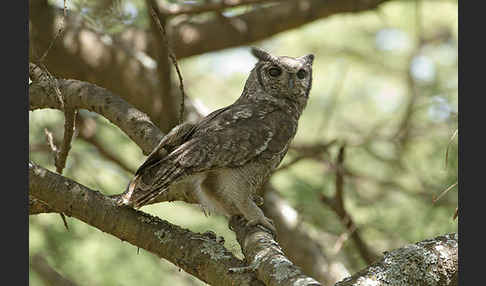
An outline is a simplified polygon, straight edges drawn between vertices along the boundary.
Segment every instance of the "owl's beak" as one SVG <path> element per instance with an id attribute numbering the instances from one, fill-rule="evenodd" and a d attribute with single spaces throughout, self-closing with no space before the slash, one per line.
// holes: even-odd
<path id="1" fill-rule="evenodd" d="M 294 87 L 294 79 L 293 75 L 290 75 L 289 79 L 288 80 L 288 88 L 291 89 Z"/>

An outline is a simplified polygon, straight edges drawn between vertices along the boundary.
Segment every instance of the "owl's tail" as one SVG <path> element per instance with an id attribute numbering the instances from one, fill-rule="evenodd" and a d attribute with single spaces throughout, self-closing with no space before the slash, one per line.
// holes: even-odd
<path id="1" fill-rule="evenodd" d="M 160 162 L 160 161 L 155 164 L 147 166 L 137 172 L 137 173 L 128 185 L 126 190 L 121 197 L 122 204 L 133 206 L 135 208 L 139 208 L 150 203 L 157 197 L 168 190 L 170 184 L 180 178 L 183 172 L 183 168 L 174 163 L 168 162 Z"/>

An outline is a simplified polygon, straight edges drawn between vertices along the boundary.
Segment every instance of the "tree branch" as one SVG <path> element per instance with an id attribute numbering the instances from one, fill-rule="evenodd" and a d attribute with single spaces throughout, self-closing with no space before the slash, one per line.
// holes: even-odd
<path id="1" fill-rule="evenodd" d="M 77 79 L 90 82 L 108 89 L 148 114 L 153 121 L 157 123 L 165 116 L 154 100 L 154 94 L 161 94 L 161 88 L 157 80 L 155 63 L 147 54 L 156 59 L 157 51 L 154 36 L 148 31 L 128 27 L 120 34 L 113 36 L 105 35 L 88 28 L 81 17 L 72 11 L 65 19 L 64 40 L 56 42 L 45 61 L 53 73 L 60 77 Z M 371 10 L 388 0 L 359 1 L 355 0 L 304 0 L 300 1 L 286 1 L 268 8 L 262 8 L 223 20 L 219 17 L 210 18 L 200 23 L 183 23 L 168 25 L 167 33 L 171 40 L 171 45 L 178 59 L 226 48 L 248 44 L 316 20 L 338 14 Z M 61 11 L 40 0 L 29 0 L 29 21 L 31 29 L 29 29 L 30 58 L 35 50 L 44 51 L 49 45 L 57 32 L 54 24 L 64 16 Z"/>
<path id="2" fill-rule="evenodd" d="M 298 213 L 282 198 L 278 194 L 278 193 L 270 183 L 265 185 L 265 202 L 263 206 L 264 213 L 273 220 L 279 234 L 278 239 L 279 244 L 284 250 L 287 256 L 297 265 L 302 268 L 304 273 L 313 277 L 325 285 L 332 285 L 348 274 L 337 269 L 345 269 L 344 266 L 334 267 L 333 266 L 341 263 L 337 261 L 331 261 L 330 257 L 326 257 L 320 244 L 323 240 L 316 240 L 308 235 L 305 228 L 298 227 L 299 223 Z"/>
<path id="3" fill-rule="evenodd" d="M 168 31 L 171 36 L 173 46 L 178 58 L 182 58 L 204 53 L 247 44 L 268 38 L 281 32 L 287 31 L 319 19 L 342 13 L 355 13 L 374 9 L 388 0 L 373 0 L 367 1 L 345 0 L 332 0 L 328 1 L 316 0 L 302 0 L 298 1 L 282 1 L 280 4 L 258 9 L 232 17 L 215 17 L 203 22 L 194 23 L 188 22 L 183 22 L 173 25 Z"/>
<path id="4" fill-rule="evenodd" d="M 379 261 L 373 264 L 353 275 L 337 283 L 335 286 L 397 285 L 420 285 L 427 286 L 458 285 L 457 279 L 458 269 L 458 235 L 454 233 L 426 240 L 384 253 L 384 257 Z"/>
<path id="5" fill-rule="evenodd" d="M 242 248 L 246 260 L 249 264 L 249 267 L 231 269 L 233 272 L 252 271 L 256 271 L 257 277 L 268 286 L 287 286 L 322 285 L 312 278 L 303 274 L 300 269 L 293 264 L 284 254 L 281 248 L 273 238 L 271 234 L 258 228 L 258 226 L 247 226 L 246 221 L 240 218 L 233 216 L 230 220 L 230 227 L 236 234 L 237 239 Z"/>
<path id="6" fill-rule="evenodd" d="M 57 211 L 76 218 L 103 231 L 119 238 L 169 261 L 205 282 L 214 285 L 264 285 L 257 281 L 254 273 L 230 273 L 230 268 L 245 267 L 244 263 L 227 250 L 216 239 L 213 234 L 198 234 L 169 223 L 165 221 L 129 207 L 119 207 L 113 200 L 74 181 L 54 173 L 29 161 L 29 194 L 43 201 L 47 201 L 51 207 Z"/>
<path id="7" fill-rule="evenodd" d="M 350 235 L 363 259 L 369 264 L 375 261 L 378 257 L 361 237 L 360 233 L 350 214 L 346 210 L 344 204 L 344 199 L 343 195 L 344 189 L 344 178 L 345 172 L 344 165 L 345 145 L 342 145 L 339 150 L 336 165 L 335 194 L 333 198 L 328 197 L 323 194 L 320 197 L 321 201 L 330 207 L 336 214 L 344 225 L 349 235 Z"/>
<path id="8" fill-rule="evenodd" d="M 140 111 L 116 95 L 105 89 L 89 83 L 69 79 L 67 80 L 58 80 L 59 86 L 64 98 L 66 106 L 77 109 L 85 109 L 96 112 L 104 116 L 121 129 L 141 148 L 146 155 L 150 153 L 157 145 L 164 135 L 150 120 L 146 114 Z M 46 80 L 39 82 L 33 82 L 29 87 L 29 110 L 34 110 L 44 108 L 53 108 L 60 109 L 61 107 L 59 102 L 50 90 L 49 85 Z"/>

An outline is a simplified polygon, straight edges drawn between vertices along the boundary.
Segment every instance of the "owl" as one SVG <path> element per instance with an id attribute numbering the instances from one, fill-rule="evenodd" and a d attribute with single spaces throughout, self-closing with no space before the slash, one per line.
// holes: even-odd
<path id="1" fill-rule="evenodd" d="M 284 157 L 297 130 L 299 118 L 306 106 L 312 84 L 312 64 L 315 57 L 311 54 L 300 57 L 275 56 L 261 49 L 252 47 L 251 51 L 258 61 L 250 73 L 240 97 L 232 104 L 211 113 L 196 123 L 184 123 L 175 127 L 166 135 L 138 169 L 120 199 L 119 203 L 139 208 L 150 203 L 159 195 L 178 185 L 183 185 L 192 192 L 204 209 L 229 216 L 238 215 L 244 217 L 249 225 L 262 225 L 277 234 L 272 221 L 264 215 L 257 201 L 262 186 Z"/>

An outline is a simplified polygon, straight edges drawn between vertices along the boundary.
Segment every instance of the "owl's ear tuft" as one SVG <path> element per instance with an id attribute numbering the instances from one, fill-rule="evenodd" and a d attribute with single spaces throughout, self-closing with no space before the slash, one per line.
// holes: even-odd
<path id="1" fill-rule="evenodd" d="M 314 60 L 314 56 L 313 54 L 309 54 L 304 56 L 303 56 L 298 59 L 300 59 L 304 60 L 304 61 L 307 65 L 312 66 Z"/>
<path id="2" fill-rule="evenodd" d="M 251 53 L 258 59 L 262 61 L 271 61 L 275 58 L 273 56 L 264 50 L 261 49 L 256 47 L 252 47 L 251 49 Z"/>

